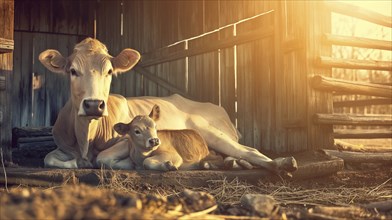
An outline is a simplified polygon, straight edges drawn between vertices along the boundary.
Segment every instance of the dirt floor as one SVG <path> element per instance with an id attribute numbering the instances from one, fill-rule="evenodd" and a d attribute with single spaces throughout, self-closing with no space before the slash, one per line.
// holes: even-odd
<path id="1" fill-rule="evenodd" d="M 164 185 L 151 185 L 138 182 L 119 181 L 114 177 L 110 182 L 101 184 L 97 186 L 89 186 L 81 184 L 65 184 L 61 186 L 49 188 L 43 188 L 19 186 L 8 186 L 8 192 L 4 185 L 0 190 L 0 219 L 121 219 L 160 218 L 175 219 L 244 219 L 265 217 L 272 219 L 392 219 L 392 166 L 372 164 L 346 164 L 346 168 L 334 175 L 317 179 L 297 181 L 277 181 L 273 182 L 261 181 L 254 186 L 236 179 L 229 182 L 224 179 L 211 181 L 208 183 L 208 187 L 186 189 L 182 186 Z M 240 203 L 241 199 L 245 194 L 263 194 L 272 196 L 276 201 L 274 208 L 266 213 L 256 208 L 245 206 Z M 389 201 L 388 203 L 380 205 L 373 202 L 384 202 Z"/>
<path id="2" fill-rule="evenodd" d="M 172 184 L 168 182 L 163 182 L 158 178 L 153 184 L 113 175 L 106 181 L 101 182 L 98 186 L 79 184 L 71 178 L 59 186 L 51 187 L 29 187 L 22 185 L 0 185 L 0 219 L 143 219 L 257 219 L 261 218 L 276 219 L 392 219 L 392 164 L 355 164 L 345 163 L 343 170 L 329 176 L 304 180 L 286 180 L 278 179 L 268 181 L 263 179 L 257 182 L 245 182 L 240 176 L 233 179 L 220 178 L 215 177 L 202 187 L 191 187 L 180 184 Z M 369 148 L 365 147 L 378 142 L 363 143 L 356 141 L 349 142 L 356 145 L 350 151 L 370 152 L 391 152 L 392 145 L 389 139 L 385 143 L 381 143 L 379 149 L 374 146 Z M 242 199 L 249 195 L 268 195 L 272 200 L 259 200 L 250 205 L 245 203 Z"/>

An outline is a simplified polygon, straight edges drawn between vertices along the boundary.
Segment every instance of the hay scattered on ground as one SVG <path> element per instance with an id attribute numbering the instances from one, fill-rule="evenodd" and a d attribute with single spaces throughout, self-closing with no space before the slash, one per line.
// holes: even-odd
<path id="1" fill-rule="evenodd" d="M 164 197 L 177 194 L 186 188 L 196 191 L 204 191 L 209 193 L 214 196 L 216 200 L 219 204 L 230 205 L 237 205 L 244 194 L 264 194 L 273 196 L 279 202 L 284 205 L 300 205 L 313 206 L 320 205 L 345 206 L 383 200 L 392 199 L 392 178 L 387 179 L 386 181 L 378 185 L 374 186 L 349 187 L 344 185 L 338 186 L 335 184 L 329 187 L 317 185 L 311 187 L 304 186 L 300 183 L 282 181 L 278 182 L 261 182 L 257 185 L 253 185 L 236 179 L 229 181 L 226 179 L 208 181 L 208 187 L 199 187 L 197 188 L 184 186 L 167 186 L 163 185 L 159 186 L 146 184 L 122 177 L 116 173 L 105 183 L 100 185 L 101 188 L 107 188 L 128 193 L 146 193 L 158 195 Z"/>

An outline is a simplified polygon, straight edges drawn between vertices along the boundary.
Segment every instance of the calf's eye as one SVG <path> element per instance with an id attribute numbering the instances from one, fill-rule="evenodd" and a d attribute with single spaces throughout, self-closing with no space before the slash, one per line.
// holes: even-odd
<path id="1" fill-rule="evenodd" d="M 70 71 L 72 76 L 78 76 L 76 70 L 75 69 L 71 69 Z"/>
<path id="2" fill-rule="evenodd" d="M 136 135 L 140 135 L 142 133 L 138 130 L 136 130 L 134 131 Z"/>
<path id="3" fill-rule="evenodd" d="M 111 68 L 108 72 L 108 75 L 112 75 L 113 71 Z"/>

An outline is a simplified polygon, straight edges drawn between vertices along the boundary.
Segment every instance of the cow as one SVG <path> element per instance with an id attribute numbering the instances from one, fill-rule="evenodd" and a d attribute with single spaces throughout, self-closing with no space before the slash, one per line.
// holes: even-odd
<path id="1" fill-rule="evenodd" d="M 253 168 L 250 164 L 243 160 L 237 160 L 233 158 L 229 158 L 224 160 L 222 156 L 211 153 L 205 141 L 197 131 L 189 129 L 177 130 L 158 130 L 156 123 L 160 119 L 161 112 L 158 105 L 154 105 L 149 115 L 138 115 L 129 123 L 118 123 L 114 126 L 114 130 L 124 137 L 125 141 L 119 139 L 114 142 L 122 143 L 124 149 L 128 148 L 128 153 L 129 157 L 123 158 L 113 158 L 113 154 L 106 155 L 105 150 L 97 156 L 97 162 L 98 166 L 103 166 L 115 169 L 124 169 L 116 164 L 133 164 L 133 167 L 126 167 L 129 169 L 145 169 L 163 171 L 183 170 L 204 169 L 211 169 L 228 168 L 235 169 L 242 168 L 241 164 L 247 169 Z M 130 162 L 120 161 L 121 160 L 132 160 Z"/>
<path id="2" fill-rule="evenodd" d="M 44 66 L 52 72 L 69 75 L 71 93 L 70 98 L 60 111 L 53 127 L 53 134 L 55 142 L 58 148 L 46 155 L 44 162 L 46 167 L 73 168 L 79 168 L 92 167 L 94 161 L 98 154 L 104 151 L 106 156 L 116 158 L 128 156 L 126 150 L 122 148 L 120 143 L 109 146 L 105 143 L 119 135 L 112 127 L 119 122 L 124 123 L 128 122 L 137 115 L 141 115 L 150 110 L 154 104 L 159 105 L 162 111 L 166 112 L 157 123 L 160 129 L 193 129 L 198 131 L 211 149 L 222 154 L 246 160 L 256 166 L 262 167 L 276 173 L 285 172 L 289 173 L 294 172 L 297 168 L 296 160 L 292 157 L 286 157 L 271 159 L 254 148 L 238 143 L 239 133 L 230 120 L 226 111 L 221 107 L 211 103 L 203 103 L 190 100 L 176 94 L 166 97 L 138 97 L 124 98 L 123 96 L 110 94 L 110 85 L 113 75 L 121 74 L 132 69 L 140 59 L 140 54 L 134 49 L 125 49 L 113 58 L 109 53 L 105 45 L 96 39 L 87 38 L 75 46 L 72 54 L 68 57 L 64 57 L 56 50 L 49 49 L 40 54 L 39 59 Z M 117 164 L 123 167 L 129 167 L 129 164 Z"/>

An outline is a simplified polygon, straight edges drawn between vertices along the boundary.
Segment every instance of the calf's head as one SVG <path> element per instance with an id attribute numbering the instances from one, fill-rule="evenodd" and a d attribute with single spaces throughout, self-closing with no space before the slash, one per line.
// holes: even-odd
<path id="1" fill-rule="evenodd" d="M 99 117 L 108 115 L 107 106 L 107 102 L 109 95 L 112 75 L 128 71 L 139 61 L 140 55 L 137 51 L 130 49 L 124 49 L 120 54 L 115 57 L 110 56 L 105 45 L 95 39 L 87 38 L 74 47 L 73 53 L 68 57 L 64 57 L 56 50 L 49 49 L 41 53 L 39 57 L 40 62 L 48 69 L 53 72 L 65 74 L 69 75 L 70 79 L 71 98 L 73 106 L 77 111 L 79 116 L 86 116 Z"/>
<path id="2" fill-rule="evenodd" d="M 135 117 L 130 123 L 126 124 L 122 123 L 118 123 L 114 126 L 114 130 L 121 135 L 129 135 L 131 139 L 134 146 L 135 147 L 144 154 L 148 154 L 158 148 L 160 144 L 160 140 L 157 135 L 156 121 L 160 118 L 160 109 L 158 105 L 154 105 L 151 112 L 148 116 L 146 115 L 140 115 Z"/>

